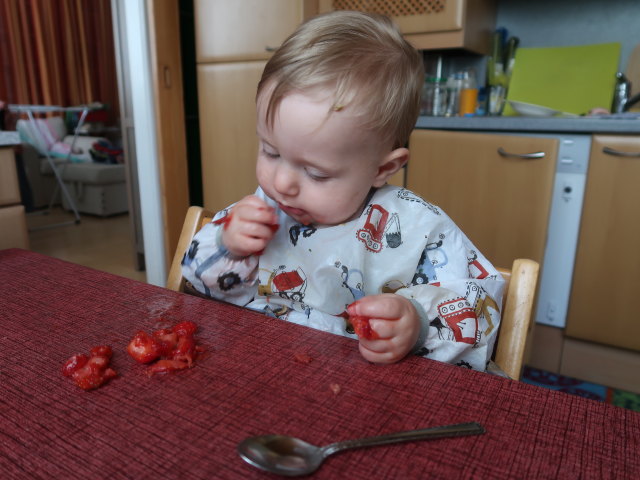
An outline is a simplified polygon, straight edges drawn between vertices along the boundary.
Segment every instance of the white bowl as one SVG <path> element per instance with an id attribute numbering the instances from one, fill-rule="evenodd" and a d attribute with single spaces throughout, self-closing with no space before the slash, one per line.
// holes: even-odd
<path id="1" fill-rule="evenodd" d="M 511 107 L 519 114 L 525 116 L 544 117 L 548 117 L 556 115 L 562 112 L 550 108 L 538 105 L 522 102 L 509 100 Z"/>

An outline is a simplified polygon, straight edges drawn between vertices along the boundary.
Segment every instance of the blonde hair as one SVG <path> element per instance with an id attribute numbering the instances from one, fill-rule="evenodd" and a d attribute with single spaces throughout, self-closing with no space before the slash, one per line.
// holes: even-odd
<path id="1" fill-rule="evenodd" d="M 404 38 L 388 17 L 376 14 L 346 11 L 336 11 L 315 17 L 304 23 L 284 42 L 267 63 L 258 86 L 257 97 L 268 87 L 270 94 L 266 111 L 267 124 L 272 126 L 279 104 L 286 95 L 294 91 L 306 91 L 316 88 L 334 88 L 333 108 L 328 114 L 351 106 L 363 120 L 363 126 L 379 133 L 384 141 L 396 148 L 405 146 L 419 114 L 421 88 L 424 77 L 422 57 Z"/>

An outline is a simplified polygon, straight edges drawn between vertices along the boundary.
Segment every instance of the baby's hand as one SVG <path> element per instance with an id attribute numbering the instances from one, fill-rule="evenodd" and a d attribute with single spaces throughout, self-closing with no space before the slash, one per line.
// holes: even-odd
<path id="1" fill-rule="evenodd" d="M 224 245 L 231 254 L 242 257 L 261 253 L 275 234 L 278 226 L 275 210 L 254 194 L 244 198 L 234 205 L 230 213 L 229 221 L 225 223 L 222 235 L 222 241 Z"/>
<path id="2" fill-rule="evenodd" d="M 348 307 L 347 312 L 351 315 L 368 317 L 371 328 L 378 334 L 378 339 L 359 338 L 359 348 L 361 353 L 366 360 L 376 363 L 394 363 L 405 357 L 415 345 L 420 333 L 420 321 L 418 313 L 412 303 L 404 297 L 394 294 L 381 294 L 365 297 L 355 302 Z"/>

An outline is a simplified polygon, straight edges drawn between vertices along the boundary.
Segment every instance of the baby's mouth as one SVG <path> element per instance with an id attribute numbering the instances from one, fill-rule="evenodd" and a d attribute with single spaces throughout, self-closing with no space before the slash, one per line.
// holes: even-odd
<path id="1" fill-rule="evenodd" d="M 289 215 L 298 217 L 302 216 L 306 214 L 306 211 L 301 209 L 284 205 L 279 203 L 280 204 L 278 204 L 281 210 L 282 210 Z"/>
<path id="2" fill-rule="evenodd" d="M 312 224 L 313 220 L 309 214 L 305 210 L 293 207 L 286 206 L 278 203 L 280 209 L 288 215 L 298 222 L 304 224 L 302 225 L 307 225 Z"/>

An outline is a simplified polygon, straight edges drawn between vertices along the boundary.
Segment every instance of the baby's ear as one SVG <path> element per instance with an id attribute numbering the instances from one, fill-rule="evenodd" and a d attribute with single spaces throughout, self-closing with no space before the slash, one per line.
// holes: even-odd
<path id="1" fill-rule="evenodd" d="M 380 187 L 384 185 L 389 177 L 390 177 L 403 167 L 408 162 L 409 156 L 409 150 L 406 148 L 397 148 L 386 155 L 382 160 L 378 168 L 378 172 L 374 180 L 373 187 Z"/>

